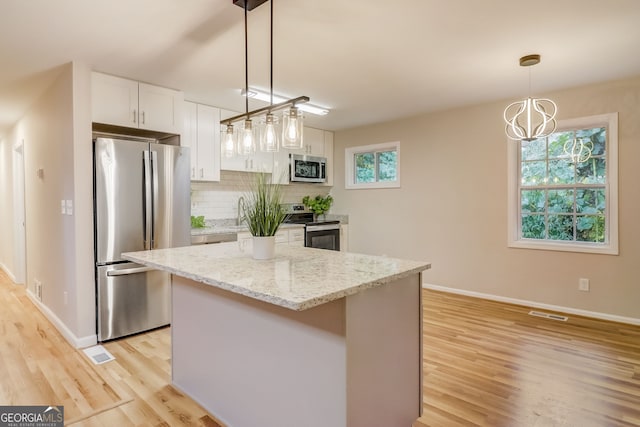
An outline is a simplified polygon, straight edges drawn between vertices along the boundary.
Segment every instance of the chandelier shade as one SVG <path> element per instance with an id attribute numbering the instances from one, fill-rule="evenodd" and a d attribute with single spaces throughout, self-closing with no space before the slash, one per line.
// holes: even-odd
<path id="1" fill-rule="evenodd" d="M 557 126 L 556 118 L 557 106 L 551 99 L 535 98 L 529 95 L 526 99 L 509 104 L 504 111 L 503 118 L 506 123 L 505 130 L 507 137 L 514 140 L 531 141 L 541 137 L 545 137 L 553 133 Z M 540 55 L 536 54 L 522 56 L 519 61 L 520 66 L 529 67 L 540 63 Z M 529 69 L 529 92 L 531 92 L 531 72 Z"/>
<path id="2" fill-rule="evenodd" d="M 549 99 L 539 99 L 529 97 L 521 101 L 515 102 L 507 106 L 504 112 L 504 119 L 506 123 L 505 131 L 508 137 L 514 140 L 530 141 L 542 137 L 547 136 L 555 131 L 557 124 L 555 118 L 557 110 L 556 104 Z"/>

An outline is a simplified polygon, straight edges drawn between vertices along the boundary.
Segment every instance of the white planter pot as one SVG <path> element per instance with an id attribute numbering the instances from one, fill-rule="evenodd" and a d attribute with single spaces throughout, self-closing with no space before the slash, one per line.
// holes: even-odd
<path id="1" fill-rule="evenodd" d="M 265 260 L 274 258 L 275 254 L 275 236 L 253 236 L 253 258 L 260 260 Z"/>

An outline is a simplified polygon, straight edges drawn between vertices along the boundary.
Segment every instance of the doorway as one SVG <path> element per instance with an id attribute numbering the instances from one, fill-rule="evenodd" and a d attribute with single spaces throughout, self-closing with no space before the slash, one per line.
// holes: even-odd
<path id="1" fill-rule="evenodd" d="M 13 228 L 14 232 L 14 277 L 17 284 L 26 284 L 26 238 L 25 215 L 25 185 L 24 162 L 24 140 L 22 139 L 15 143 L 13 149 L 13 198 L 14 220 Z"/>

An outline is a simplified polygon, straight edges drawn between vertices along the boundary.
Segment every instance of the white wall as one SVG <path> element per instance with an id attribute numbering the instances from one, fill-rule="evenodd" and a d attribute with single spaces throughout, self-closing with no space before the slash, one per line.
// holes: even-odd
<path id="1" fill-rule="evenodd" d="M 4 270 L 13 281 L 14 279 L 13 233 L 14 214 L 13 211 L 13 170 L 12 164 L 13 160 L 13 146 L 11 137 L 0 137 L 0 269 Z"/>
<path id="2" fill-rule="evenodd" d="M 546 94 L 557 102 L 560 119 L 614 112 L 619 112 L 619 208 L 620 256 L 615 256 L 507 248 L 507 145 L 502 116 L 503 110 L 510 100 L 424 115 L 392 122 L 335 132 L 335 185 L 332 191 L 335 199 L 334 211 L 350 215 L 350 247 L 351 251 L 427 260 L 432 262 L 432 269 L 424 273 L 424 281 L 435 285 L 631 318 L 640 320 L 640 287 L 638 283 L 640 251 L 640 224 L 638 220 L 640 171 L 636 164 L 640 157 L 640 77 Z M 344 147 L 387 142 L 401 141 L 401 188 L 380 190 L 344 190 Z M 580 276 L 591 279 L 591 291 L 586 293 L 577 290 Z"/>
<path id="3" fill-rule="evenodd" d="M 85 346 L 95 343 L 95 297 L 93 273 L 92 166 L 90 90 L 90 72 L 87 66 L 69 63 L 60 68 L 60 73 L 53 83 L 30 108 L 26 114 L 16 125 L 11 134 L 11 140 L 24 139 L 26 206 L 27 274 L 27 289 L 35 294 L 35 280 L 42 281 L 42 300 L 39 306 L 67 339 L 76 346 Z M 60 205 L 61 200 L 73 200 L 73 215 L 62 215 Z M 44 172 L 41 178 L 36 174 L 40 168 Z"/>

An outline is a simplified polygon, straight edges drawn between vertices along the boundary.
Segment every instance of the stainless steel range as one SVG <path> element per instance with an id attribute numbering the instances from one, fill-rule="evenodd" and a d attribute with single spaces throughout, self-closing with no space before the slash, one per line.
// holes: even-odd
<path id="1" fill-rule="evenodd" d="M 314 214 L 310 211 L 302 204 L 283 204 L 289 216 L 285 221 L 286 223 L 305 224 L 305 246 L 315 248 L 340 251 L 340 222 L 336 220 L 322 221 L 314 219 Z"/>

